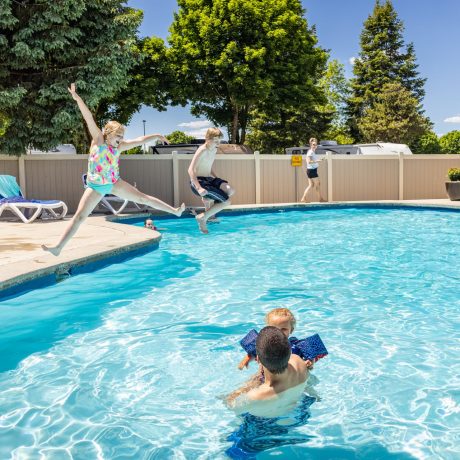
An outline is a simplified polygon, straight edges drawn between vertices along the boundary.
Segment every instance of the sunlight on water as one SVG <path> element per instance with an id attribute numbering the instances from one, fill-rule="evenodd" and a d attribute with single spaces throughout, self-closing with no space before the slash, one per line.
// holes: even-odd
<path id="1" fill-rule="evenodd" d="M 160 227 L 166 229 L 159 250 L 88 274 L 74 276 L 56 285 L 3 301 L 0 308 L 0 459 L 64 459 L 197 459 L 233 458 L 396 459 L 460 459 L 460 308 L 458 257 L 460 213 L 429 211 L 352 208 L 231 216 L 223 216 L 220 223 L 210 225 L 210 235 L 200 235 L 193 219 L 162 220 Z M 314 366 L 320 402 L 307 397 L 287 420 L 265 421 L 239 418 L 225 408 L 220 398 L 248 378 L 252 372 L 235 369 L 243 354 L 237 342 L 251 328 L 261 329 L 266 311 L 274 307 L 289 307 L 297 317 L 297 338 L 319 333 L 331 354 Z"/>

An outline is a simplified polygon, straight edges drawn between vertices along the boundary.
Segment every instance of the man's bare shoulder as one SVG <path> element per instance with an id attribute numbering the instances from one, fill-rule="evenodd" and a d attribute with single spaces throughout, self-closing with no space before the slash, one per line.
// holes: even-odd
<path id="1" fill-rule="evenodd" d="M 289 359 L 289 364 L 293 366 L 296 371 L 297 372 L 302 374 L 303 375 L 307 376 L 309 372 L 308 365 L 308 363 L 306 362 L 296 354 L 292 354 L 290 360 Z"/>
<path id="2" fill-rule="evenodd" d="M 258 387 L 248 392 L 247 395 L 248 399 L 253 401 L 264 400 L 268 399 L 276 395 L 272 387 L 271 387 L 267 385 L 263 384 Z"/>

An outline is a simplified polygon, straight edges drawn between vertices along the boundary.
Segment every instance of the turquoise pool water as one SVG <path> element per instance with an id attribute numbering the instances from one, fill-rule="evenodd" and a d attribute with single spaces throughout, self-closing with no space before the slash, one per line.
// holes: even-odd
<path id="1" fill-rule="evenodd" d="M 200 236 L 193 219 L 158 220 L 156 225 L 165 230 L 159 250 L 91 273 L 75 276 L 58 284 L 3 301 L 0 307 L 0 458 L 60 459 L 212 459 L 238 455 L 258 458 L 359 459 L 458 459 L 460 455 L 460 274 L 458 258 L 460 213 L 422 210 L 351 208 L 224 216 L 219 224 L 210 225 L 211 235 Z M 251 328 L 261 328 L 266 310 L 288 306 L 298 318 L 297 338 L 319 332 L 331 354 L 314 366 L 320 402 L 303 401 L 288 427 L 239 419 L 224 407 L 219 397 L 235 388 L 251 374 L 235 369 L 243 354 L 236 343 Z"/>

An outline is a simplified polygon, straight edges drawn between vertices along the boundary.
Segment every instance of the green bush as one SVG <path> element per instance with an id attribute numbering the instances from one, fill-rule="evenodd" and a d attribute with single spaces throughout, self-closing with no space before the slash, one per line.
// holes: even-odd
<path id="1" fill-rule="evenodd" d="M 413 153 L 420 154 L 434 154 L 441 153 L 441 148 L 440 148 L 438 136 L 433 132 L 430 131 L 423 134 L 420 138 L 416 139 L 413 143 L 410 144 L 410 147 Z"/>
<path id="2" fill-rule="evenodd" d="M 143 154 L 144 152 L 141 146 L 139 146 L 130 149 L 122 153 L 125 154 L 132 155 Z"/>
<path id="3" fill-rule="evenodd" d="M 448 171 L 448 177 L 450 181 L 460 181 L 460 168 L 450 168 Z"/>
<path id="4" fill-rule="evenodd" d="M 186 135 L 184 132 L 177 130 L 166 136 L 170 144 L 178 144 L 182 143 L 187 144 L 192 143 L 190 142 L 194 140 L 194 138 L 195 137 Z"/>
<path id="5" fill-rule="evenodd" d="M 444 135 L 440 138 L 439 143 L 441 147 L 442 153 L 451 154 L 460 154 L 460 131 L 454 130 Z"/>

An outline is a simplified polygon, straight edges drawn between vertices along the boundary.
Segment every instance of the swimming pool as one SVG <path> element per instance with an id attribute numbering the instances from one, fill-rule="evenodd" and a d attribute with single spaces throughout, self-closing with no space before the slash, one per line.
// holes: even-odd
<path id="1" fill-rule="evenodd" d="M 307 404 L 300 422 L 288 430 L 250 432 L 243 450 L 258 452 L 257 458 L 433 458 L 454 459 L 460 456 L 460 345 L 458 252 L 460 213 L 427 210 L 363 208 L 344 208 L 223 216 L 220 223 L 210 225 L 211 235 L 200 236 L 193 219 L 158 220 L 157 226 L 165 229 L 159 250 L 7 300 L 0 306 L 0 458 L 170 459 L 224 458 L 244 435 L 245 424 L 225 408 L 218 397 L 230 391 L 251 374 L 235 369 L 242 355 L 236 343 L 250 328 L 261 328 L 265 312 L 274 307 L 289 307 L 298 318 L 297 338 L 318 332 L 331 353 L 314 367 L 321 401 Z"/>

